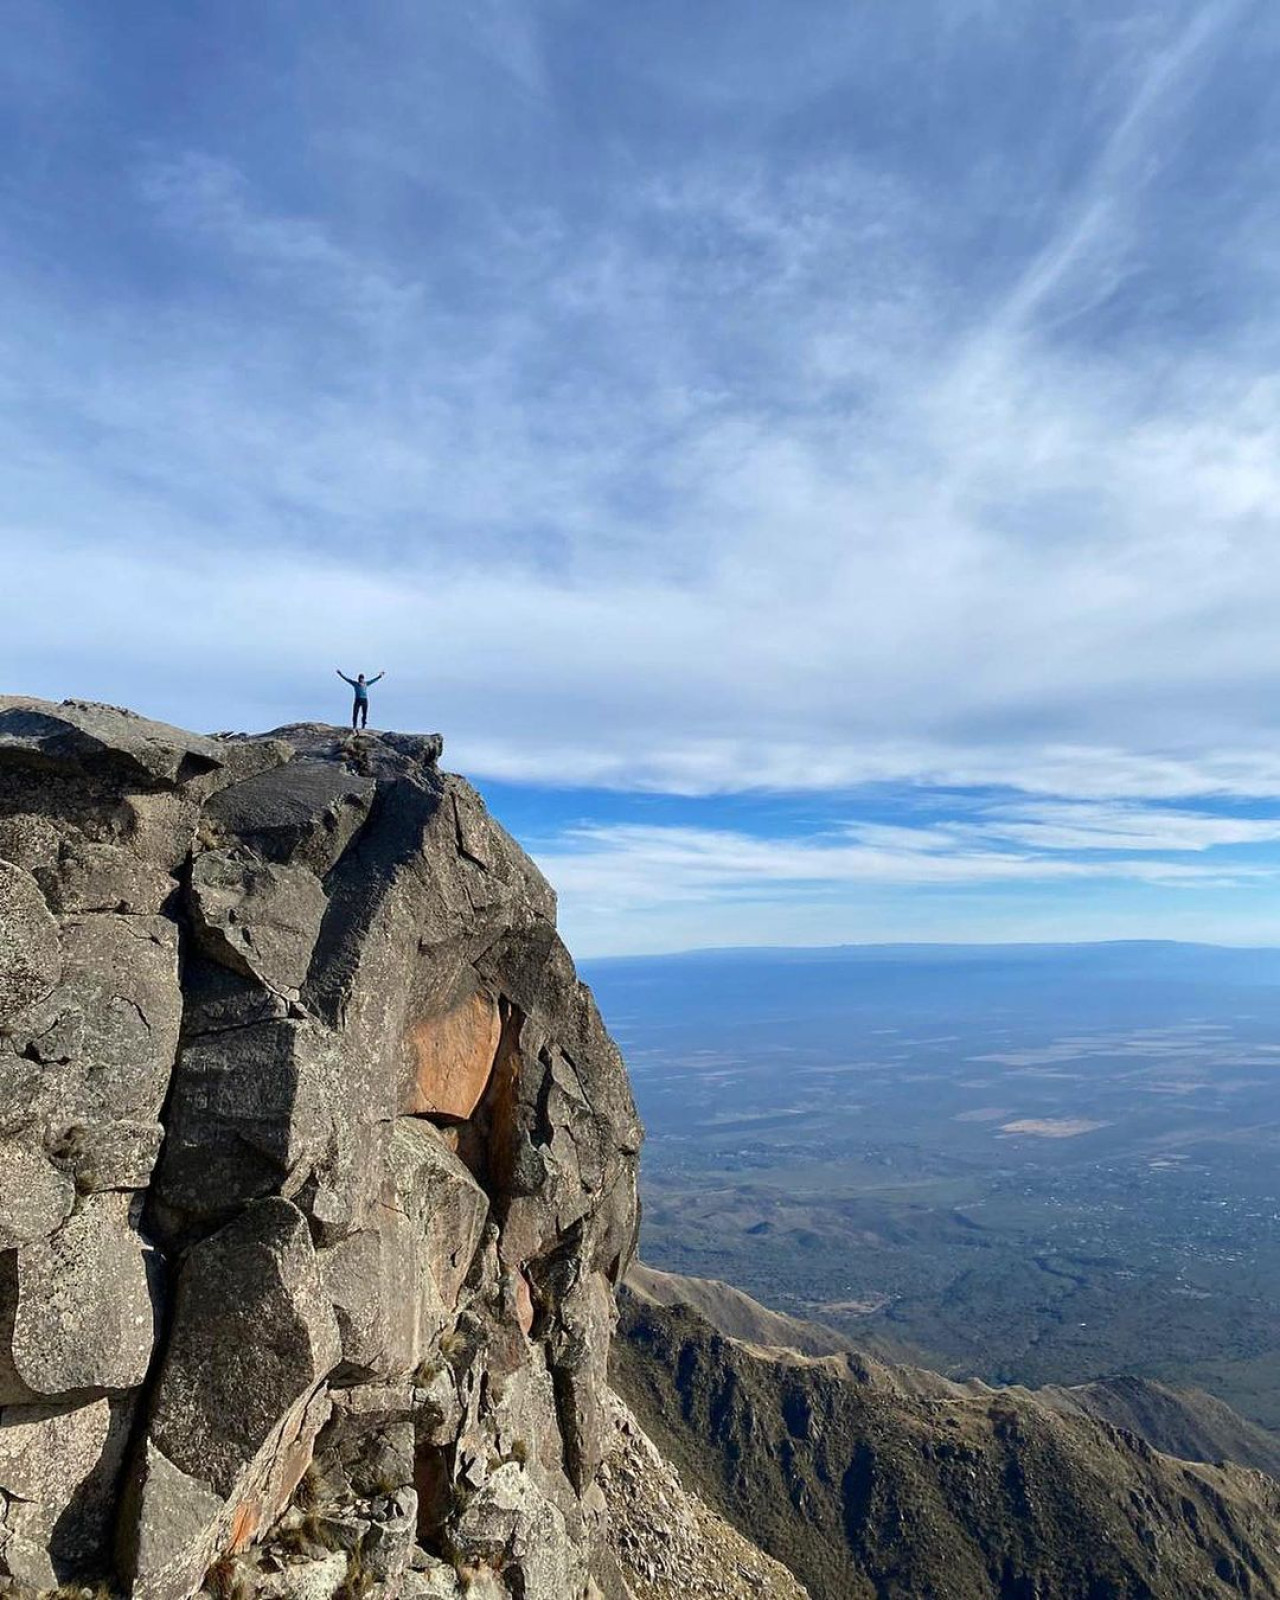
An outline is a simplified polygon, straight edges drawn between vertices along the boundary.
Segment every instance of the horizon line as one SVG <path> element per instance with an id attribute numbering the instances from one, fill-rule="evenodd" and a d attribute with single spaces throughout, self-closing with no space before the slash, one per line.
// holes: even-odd
<path id="1" fill-rule="evenodd" d="M 730 955 L 764 955 L 829 954 L 838 952 L 935 951 L 1035 951 L 1134 948 L 1148 948 L 1229 951 L 1239 953 L 1280 953 L 1280 944 L 1230 943 L 1217 941 L 1150 938 L 1047 940 L 928 940 L 852 941 L 829 944 L 697 946 L 668 951 L 621 953 L 574 958 L 578 967 L 605 962 L 668 960 Z"/>

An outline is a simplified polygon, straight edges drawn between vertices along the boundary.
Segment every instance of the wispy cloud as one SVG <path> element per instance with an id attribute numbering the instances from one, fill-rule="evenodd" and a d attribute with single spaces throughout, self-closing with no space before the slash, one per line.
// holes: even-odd
<path id="1" fill-rule="evenodd" d="M 1174 829 L 1158 840 L 1153 821 L 1145 834 L 1099 833 L 1031 823 L 954 824 L 922 828 L 849 824 L 833 836 L 764 838 L 728 830 L 635 825 L 588 826 L 575 829 L 541 852 L 541 859 L 568 893 L 606 898 L 619 906 L 759 894 L 767 889 L 789 893 L 804 887 L 827 892 L 845 885 L 926 885 L 1023 883 L 1106 878 L 1167 885 L 1218 885 L 1277 875 L 1277 867 L 1221 859 L 1213 864 L 1119 854 L 1123 851 L 1201 851 L 1215 844 L 1274 839 L 1280 831 L 1275 823 L 1255 830 L 1215 828 L 1215 819 L 1182 816 L 1180 834 Z M 1089 853 L 1101 850 L 1118 853 L 1105 861 Z"/>
<path id="2" fill-rule="evenodd" d="M 0 358 L 0 534 L 23 581 L 0 596 L 0 665 L 14 687 L 55 694 L 88 691 L 211 728 L 325 714 L 334 661 L 389 669 L 379 712 L 399 725 L 443 725 L 452 761 L 485 779 L 687 795 L 1001 788 L 1035 798 L 999 813 L 958 806 L 942 841 L 852 835 L 766 850 L 752 883 L 1101 881 L 1122 856 L 1129 881 L 1215 882 L 1219 861 L 1148 858 L 1269 844 L 1269 824 L 1200 816 L 1204 796 L 1280 797 L 1280 566 L 1279 230 L 1272 202 L 1280 109 L 1251 65 L 1280 39 L 1276 14 L 1239 3 L 1045 6 L 817 4 L 805 30 L 781 4 L 733 15 L 676 6 L 431 9 L 400 0 L 360 17 L 320 0 L 307 17 L 179 18 L 121 42 L 89 11 L 58 29 L 59 140 L 37 140 L 42 105 L 17 103 Z M 629 873 L 640 843 L 598 837 L 563 852 L 565 872 Z M 178 38 L 192 53 L 180 106 L 130 92 Z M 693 885 L 726 851 L 685 839 L 667 880 Z M 44 37 L 31 10 L 14 52 Z"/>
<path id="3" fill-rule="evenodd" d="M 1189 925 L 1176 906 L 1202 918 L 1200 938 L 1220 931 L 1206 907 L 1224 896 L 1236 898 L 1236 927 L 1274 901 L 1280 864 L 1257 850 L 1280 838 L 1280 824 L 1163 807 L 1052 803 L 958 805 L 953 816 L 917 824 L 859 820 L 774 834 L 723 827 L 631 823 L 571 825 L 536 849 L 539 862 L 557 884 L 571 924 L 589 949 L 670 949 L 689 944 L 789 943 L 871 937 L 989 938 L 991 903 L 1022 905 L 1019 937 L 1098 937 L 1102 907 L 1112 916 L 1111 932 L 1187 933 Z M 1137 894 L 1146 925 L 1129 926 L 1118 907 Z"/>
<path id="4" fill-rule="evenodd" d="M 1161 147 L 1181 135 L 1180 120 L 1219 44 L 1237 27 L 1244 10 L 1244 0 L 1211 0 L 1195 8 L 1184 22 L 1141 63 L 1136 83 L 1074 195 L 1067 202 L 1048 242 L 1028 264 L 1002 306 L 995 329 L 1007 335 L 1026 328 L 1047 310 L 1055 320 L 1086 313 L 1113 292 L 1124 274 L 1144 191 L 1159 174 Z"/>
<path id="5" fill-rule="evenodd" d="M 175 157 L 157 157 L 139 164 L 137 190 L 159 221 L 187 246 L 212 251 L 214 262 L 219 258 L 266 279 L 292 296 L 304 295 L 329 313 L 354 315 L 373 332 L 388 331 L 388 322 L 406 332 L 411 318 L 424 314 L 422 286 L 412 280 L 398 281 L 377 264 L 340 245 L 315 218 L 265 210 L 244 174 L 231 164 L 194 150 Z"/>
<path id="6" fill-rule="evenodd" d="M 1053 801 L 991 807 L 981 822 L 960 826 L 959 837 L 969 834 L 1029 847 L 1037 851 L 1114 852 L 1142 851 L 1199 853 L 1225 846 L 1268 844 L 1280 839 L 1280 818 L 1251 818 L 1119 803 L 1088 804 Z"/>

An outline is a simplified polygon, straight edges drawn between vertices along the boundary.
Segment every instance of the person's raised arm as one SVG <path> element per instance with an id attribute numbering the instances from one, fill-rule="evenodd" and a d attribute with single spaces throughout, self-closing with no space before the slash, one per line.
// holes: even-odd
<path id="1" fill-rule="evenodd" d="M 355 681 L 349 677 L 339 669 L 337 669 L 337 675 L 350 685 L 354 687 Z"/>
<path id="2" fill-rule="evenodd" d="M 368 680 L 369 685 L 375 683 L 381 680 L 386 675 L 384 670 L 379 672 L 376 676 Z"/>

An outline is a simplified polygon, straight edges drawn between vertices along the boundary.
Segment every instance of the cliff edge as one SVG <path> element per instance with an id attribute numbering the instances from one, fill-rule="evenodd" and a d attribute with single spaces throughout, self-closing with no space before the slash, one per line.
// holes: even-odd
<path id="1" fill-rule="evenodd" d="M 389 1594 L 562 1600 L 624 1594 L 599 1478 L 614 1435 L 605 1376 L 617 1283 L 633 1252 L 640 1129 L 623 1065 L 555 930 L 553 892 L 464 781 L 440 771 L 438 736 L 362 735 L 308 723 L 259 738 L 196 736 L 109 706 L 0 698 L 0 1570 L 17 1590 L 96 1580 L 147 1600 L 184 1600 L 189 1594 Z"/>

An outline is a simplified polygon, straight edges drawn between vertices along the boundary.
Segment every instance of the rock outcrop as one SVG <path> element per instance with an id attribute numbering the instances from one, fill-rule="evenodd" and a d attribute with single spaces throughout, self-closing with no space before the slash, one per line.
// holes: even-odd
<path id="1" fill-rule="evenodd" d="M 439 771 L 440 739 L 298 726 L 261 738 L 195 736 L 100 704 L 0 699 L 0 1569 L 18 1589 L 100 1579 L 145 1600 L 181 1600 L 199 1590 L 296 1596 L 341 1593 L 559 1600 L 627 1592 L 611 1546 L 600 1470 L 615 1429 L 605 1378 L 616 1285 L 634 1249 L 639 1127 L 622 1063 L 555 930 L 553 893 L 465 782 Z"/>

